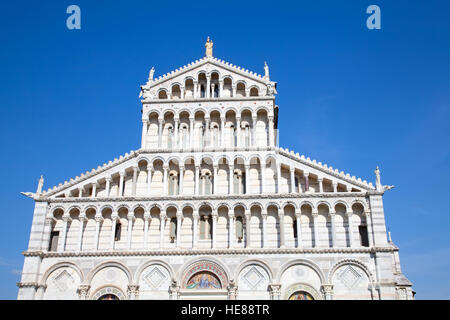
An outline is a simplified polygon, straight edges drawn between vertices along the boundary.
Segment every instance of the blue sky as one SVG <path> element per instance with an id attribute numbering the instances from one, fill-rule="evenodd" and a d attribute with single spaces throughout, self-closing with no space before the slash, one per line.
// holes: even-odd
<path id="1" fill-rule="evenodd" d="M 23 257 L 21 253 L 27 247 L 34 202 L 20 195 L 19 191 L 35 191 L 39 175 L 45 175 L 45 189 L 76 176 L 140 146 L 141 122 L 139 86 L 145 83 L 150 68 L 154 65 L 158 76 L 204 56 L 204 43 L 208 34 L 213 39 L 215 56 L 258 73 L 263 73 L 263 62 L 268 61 L 272 80 L 278 81 L 280 145 L 364 179 L 374 181 L 374 167 L 380 165 L 382 183 L 396 186 L 384 196 L 386 220 L 394 241 L 399 246 L 403 271 L 414 284 L 418 299 L 450 299 L 450 218 L 448 202 L 450 191 L 450 26 L 448 1 L 254 1 L 169 2 L 163 5 L 161 1 L 61 1 L 10 1 L 3 4 L 0 13 L 0 125 L 2 222 L 0 226 L 0 299 L 15 299 Z M 82 18 L 81 30 L 66 29 L 66 8 L 71 4 L 80 5 Z M 365 9 L 373 3 L 381 8 L 381 30 L 367 30 Z"/>

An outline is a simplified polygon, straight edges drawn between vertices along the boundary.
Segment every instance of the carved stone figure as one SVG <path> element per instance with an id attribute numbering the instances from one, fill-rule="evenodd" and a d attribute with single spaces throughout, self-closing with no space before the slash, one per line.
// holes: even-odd
<path id="1" fill-rule="evenodd" d="M 148 81 L 151 82 L 153 81 L 154 74 L 155 70 L 154 67 L 152 67 L 149 73 L 149 76 Z"/>
<path id="2" fill-rule="evenodd" d="M 206 51 L 206 55 L 207 57 L 211 57 L 213 56 L 212 52 L 213 48 L 213 43 L 210 39 L 208 35 L 207 42 L 205 44 Z"/>
<path id="3" fill-rule="evenodd" d="M 266 80 L 270 80 L 269 69 L 268 64 L 267 66 L 267 62 L 264 62 L 265 66 L 264 64 L 265 78 Z"/>
<path id="4" fill-rule="evenodd" d="M 382 190 L 382 187 L 380 179 L 380 171 L 378 166 L 377 166 L 374 172 L 376 176 L 376 189 L 378 190 Z"/>
<path id="5" fill-rule="evenodd" d="M 42 192 L 43 185 L 44 181 L 42 174 L 41 176 L 38 183 L 37 192 L 35 193 L 41 194 Z"/>

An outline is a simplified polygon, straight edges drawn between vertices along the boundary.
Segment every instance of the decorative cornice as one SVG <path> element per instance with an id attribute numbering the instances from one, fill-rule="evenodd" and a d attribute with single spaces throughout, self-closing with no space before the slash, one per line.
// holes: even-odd
<path id="1" fill-rule="evenodd" d="M 123 256 L 173 256 L 182 255 L 186 256 L 216 255 L 252 255 L 271 254 L 275 255 L 286 254 L 351 254 L 383 253 L 397 251 L 391 247 L 370 247 L 350 248 L 345 247 L 343 248 L 237 248 L 215 249 L 175 249 L 153 250 L 135 250 L 93 251 L 79 252 L 75 251 L 57 252 L 40 252 L 43 258 L 85 257 L 100 257 Z M 35 256 L 38 252 L 31 251 L 27 251 L 22 253 L 25 256 Z"/>

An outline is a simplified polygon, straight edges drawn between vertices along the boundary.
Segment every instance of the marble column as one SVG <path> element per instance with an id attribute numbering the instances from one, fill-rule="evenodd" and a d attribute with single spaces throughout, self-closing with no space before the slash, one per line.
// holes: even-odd
<path id="1" fill-rule="evenodd" d="M 44 227 L 44 231 L 43 238 L 41 246 L 41 250 L 44 251 L 49 251 L 50 243 L 50 238 L 53 225 L 56 221 L 55 218 L 51 217 L 47 217 L 45 218 Z"/>
<path id="2" fill-rule="evenodd" d="M 124 192 L 124 182 L 125 172 L 123 171 L 122 170 L 119 174 L 120 177 L 119 182 L 119 197 L 122 197 Z"/>
<path id="3" fill-rule="evenodd" d="M 160 213 L 160 249 L 163 249 L 164 247 L 164 237 L 166 220 L 167 216 L 166 217 L 166 213 L 163 209 Z"/>
<path id="4" fill-rule="evenodd" d="M 228 212 L 229 228 L 229 248 L 232 248 L 234 245 L 234 232 L 235 218 L 233 209 L 232 209 Z"/>
<path id="5" fill-rule="evenodd" d="M 135 217 L 133 212 L 129 212 L 127 215 L 128 224 L 127 237 L 127 248 L 128 250 L 131 249 L 132 236 L 133 224 Z"/>
<path id="6" fill-rule="evenodd" d="M 194 127 L 194 119 L 193 117 L 189 117 L 190 124 L 189 135 L 189 148 L 193 149 L 192 148 L 194 147 L 193 143 Z"/>
<path id="7" fill-rule="evenodd" d="M 305 184 L 305 192 L 309 192 L 309 174 L 308 172 L 304 172 L 303 176 L 304 174 Z"/>
<path id="8" fill-rule="evenodd" d="M 333 181 L 332 184 L 333 188 L 333 192 L 336 193 L 337 193 L 337 182 Z"/>
<path id="9" fill-rule="evenodd" d="M 198 228 L 199 214 L 198 209 L 194 209 L 193 216 L 193 249 L 195 249 L 197 248 L 198 236 Z"/>
<path id="10" fill-rule="evenodd" d="M 240 147 L 242 145 L 241 142 L 241 119 L 240 117 L 236 117 L 236 123 L 237 123 L 236 127 L 237 143 L 236 147 Z"/>
<path id="11" fill-rule="evenodd" d="M 296 209 L 295 212 L 296 225 L 297 237 L 297 248 L 302 248 L 303 244 L 302 243 L 302 237 L 301 218 L 301 213 L 300 209 Z"/>
<path id="12" fill-rule="evenodd" d="M 141 141 L 142 141 L 141 148 L 144 149 L 146 148 L 146 140 L 148 128 L 148 120 L 144 119 L 143 122 L 142 134 Z"/>
<path id="13" fill-rule="evenodd" d="M 112 220 L 111 236 L 110 241 L 110 250 L 114 250 L 115 240 L 115 232 L 118 216 L 118 214 L 115 210 L 112 214 L 111 218 Z"/>
<path id="14" fill-rule="evenodd" d="M 274 143 L 275 139 L 274 134 L 274 129 L 273 116 L 270 116 L 268 117 L 269 121 L 269 146 L 273 147 L 275 145 Z"/>
<path id="15" fill-rule="evenodd" d="M 153 166 L 147 164 L 147 196 L 149 196 L 151 191 L 151 185 L 153 170 Z"/>
<path id="16" fill-rule="evenodd" d="M 350 247 L 355 247 L 354 235 L 353 224 L 353 212 L 349 211 L 347 214 L 348 220 L 348 227 L 349 237 Z"/>
<path id="17" fill-rule="evenodd" d="M 207 117 L 205 119 L 205 135 L 203 138 L 203 148 L 210 147 L 211 145 L 210 123 L 210 119 L 211 118 Z"/>
<path id="18" fill-rule="evenodd" d="M 323 178 L 319 177 L 318 179 L 319 185 L 319 192 L 322 193 L 323 193 Z"/>
<path id="19" fill-rule="evenodd" d="M 337 247 L 336 240 L 336 233 L 335 218 L 335 214 L 334 210 L 332 210 L 328 213 L 330 214 L 331 232 L 332 247 Z"/>
<path id="20" fill-rule="evenodd" d="M 261 163 L 261 193 L 265 193 L 266 189 L 265 173 L 266 163 L 264 159 Z"/>
<path id="21" fill-rule="evenodd" d="M 367 230 L 369 243 L 369 247 L 372 247 L 374 242 L 373 239 L 373 234 L 372 221 L 370 211 L 365 211 L 365 214 L 367 226 Z"/>
<path id="22" fill-rule="evenodd" d="M 150 209 L 144 213 L 144 234 L 143 245 L 143 249 L 146 250 L 148 249 L 148 236 L 149 222 L 151 218 L 150 217 Z"/>
<path id="23" fill-rule="evenodd" d="M 184 166 L 180 166 L 179 169 L 180 173 L 179 178 L 179 190 L 178 194 L 183 194 L 183 189 L 184 173 Z"/>
<path id="24" fill-rule="evenodd" d="M 177 220 L 176 235 L 176 248 L 180 248 L 181 246 L 181 236 L 182 232 L 181 227 L 182 229 L 182 224 L 183 216 L 181 212 L 179 214 L 178 212 L 176 216 Z"/>
<path id="25" fill-rule="evenodd" d="M 281 192 L 281 163 L 276 163 L 277 169 L 277 193 L 280 194 Z"/>
<path id="26" fill-rule="evenodd" d="M 229 167 L 229 194 L 233 194 L 234 192 L 233 188 L 234 184 L 233 182 L 234 174 L 234 167 L 235 166 L 231 165 Z"/>
<path id="27" fill-rule="evenodd" d="M 266 208 L 262 208 L 262 224 L 263 242 L 263 248 L 266 248 L 267 246 L 267 210 Z"/>
<path id="28" fill-rule="evenodd" d="M 98 184 L 99 183 L 95 182 L 93 183 L 92 184 L 92 191 L 91 198 L 95 198 L 97 194 L 97 190 Z"/>
<path id="29" fill-rule="evenodd" d="M 284 209 L 280 209 L 279 214 L 278 212 L 279 219 L 279 223 L 280 241 L 280 248 L 284 248 L 285 246 L 285 233 L 284 216 L 284 212 L 280 210 L 283 210 Z"/>
<path id="30" fill-rule="evenodd" d="M 212 216 L 212 247 L 213 249 L 216 248 L 217 241 L 217 222 L 218 216 L 217 209 L 213 209 Z"/>
<path id="31" fill-rule="evenodd" d="M 197 80 L 193 80 L 193 85 L 194 89 L 193 87 L 194 93 L 193 91 L 194 98 L 198 98 L 198 82 Z"/>
<path id="32" fill-rule="evenodd" d="M 220 135 L 221 141 L 220 139 L 221 143 L 221 148 L 225 148 L 225 117 L 222 117 L 220 118 L 221 122 L 221 128 Z"/>
<path id="33" fill-rule="evenodd" d="M 236 97 L 237 87 L 236 85 L 232 85 L 232 97 Z"/>
<path id="34" fill-rule="evenodd" d="M 217 184 L 218 176 L 217 178 L 218 172 L 218 166 L 219 165 L 215 164 L 213 166 L 213 190 L 212 194 L 218 194 L 217 189 Z"/>
<path id="35" fill-rule="evenodd" d="M 244 166 L 245 170 L 245 194 L 249 194 L 250 193 L 249 184 L 250 186 L 249 181 L 250 180 L 249 173 L 250 166 L 249 164 L 245 164 Z"/>
<path id="36" fill-rule="evenodd" d="M 211 77 L 209 74 L 207 77 L 206 92 L 206 98 L 210 98 L 211 96 L 210 92 L 211 90 Z"/>
<path id="37" fill-rule="evenodd" d="M 252 121 L 251 142 L 250 146 L 256 146 L 256 128 L 257 118 L 256 116 L 252 116 Z"/>
<path id="38" fill-rule="evenodd" d="M 99 236 L 101 224 L 104 219 L 103 218 L 101 214 L 96 214 L 95 216 L 96 224 L 94 246 L 95 250 L 98 250 L 99 246 Z"/>
<path id="39" fill-rule="evenodd" d="M 199 195 L 199 176 L 200 166 L 196 165 L 195 166 L 195 195 Z"/>
<path id="40" fill-rule="evenodd" d="M 158 118 L 158 147 L 161 148 L 162 148 L 162 140 L 163 124 L 164 120 L 162 118 Z"/>
<path id="41" fill-rule="evenodd" d="M 110 186 L 112 179 L 111 177 L 107 177 L 105 178 L 106 182 L 106 186 L 105 189 L 106 193 L 106 197 L 109 197 L 110 195 Z"/>
<path id="42" fill-rule="evenodd" d="M 168 172 L 169 168 L 167 164 L 163 165 L 163 195 L 166 196 L 168 195 Z"/>
<path id="43" fill-rule="evenodd" d="M 290 169 L 290 180 L 291 184 L 290 193 L 294 193 L 295 191 L 295 168 L 291 166 Z"/>
<path id="44" fill-rule="evenodd" d="M 251 246 L 251 214 L 250 210 L 245 209 L 245 222 L 246 244 L 246 248 L 250 248 Z"/>
<path id="45" fill-rule="evenodd" d="M 78 197 L 81 198 L 83 197 L 83 189 L 81 186 L 79 189 L 78 187 L 79 195 Z"/>
<path id="46" fill-rule="evenodd" d="M 61 243 L 58 249 L 59 252 L 63 252 L 65 251 L 66 241 L 67 236 L 68 222 L 72 220 L 71 219 L 69 215 L 64 214 L 62 217 L 63 223 L 62 230 Z"/>
<path id="47" fill-rule="evenodd" d="M 313 220 L 314 238 L 314 247 L 318 247 L 319 245 L 319 236 L 317 220 L 318 218 L 318 214 L 317 210 L 314 210 L 312 214 Z"/>
<path id="48" fill-rule="evenodd" d="M 87 221 L 86 217 L 86 213 L 84 213 L 79 215 L 79 222 L 80 226 L 79 230 L 78 243 L 77 247 L 78 251 L 81 251 L 82 249 L 82 241 L 83 237 L 84 225 L 85 221 Z"/>
<path id="49" fill-rule="evenodd" d="M 132 195 L 135 196 L 136 196 L 136 192 L 137 178 L 138 168 L 139 167 L 135 166 L 133 168 L 132 186 Z"/>
<path id="50" fill-rule="evenodd" d="M 174 138 L 173 149 L 175 149 L 179 147 L 178 132 L 179 134 L 179 118 L 174 118 L 174 126 L 175 124 L 174 133 Z"/>

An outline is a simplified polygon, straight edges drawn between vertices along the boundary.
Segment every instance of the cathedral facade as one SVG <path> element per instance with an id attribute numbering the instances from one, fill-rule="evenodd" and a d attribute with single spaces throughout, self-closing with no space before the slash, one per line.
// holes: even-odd
<path id="1" fill-rule="evenodd" d="M 205 57 L 157 78 L 152 67 L 147 83 L 141 87 L 142 117 L 142 142 L 140 148 L 47 190 L 42 189 L 42 176 L 36 193 L 22 193 L 36 201 L 28 248 L 24 253 L 24 265 L 17 299 L 290 299 L 301 300 L 324 299 L 413 299 L 412 285 L 401 272 L 398 249 L 387 236 L 382 196 L 390 187 L 381 185 L 379 170 L 375 170 L 376 184 L 372 184 L 277 145 L 278 107 L 275 103 L 276 83 L 270 79 L 269 68 L 265 63 L 263 76 L 213 57 L 213 45 L 208 37 Z"/>

